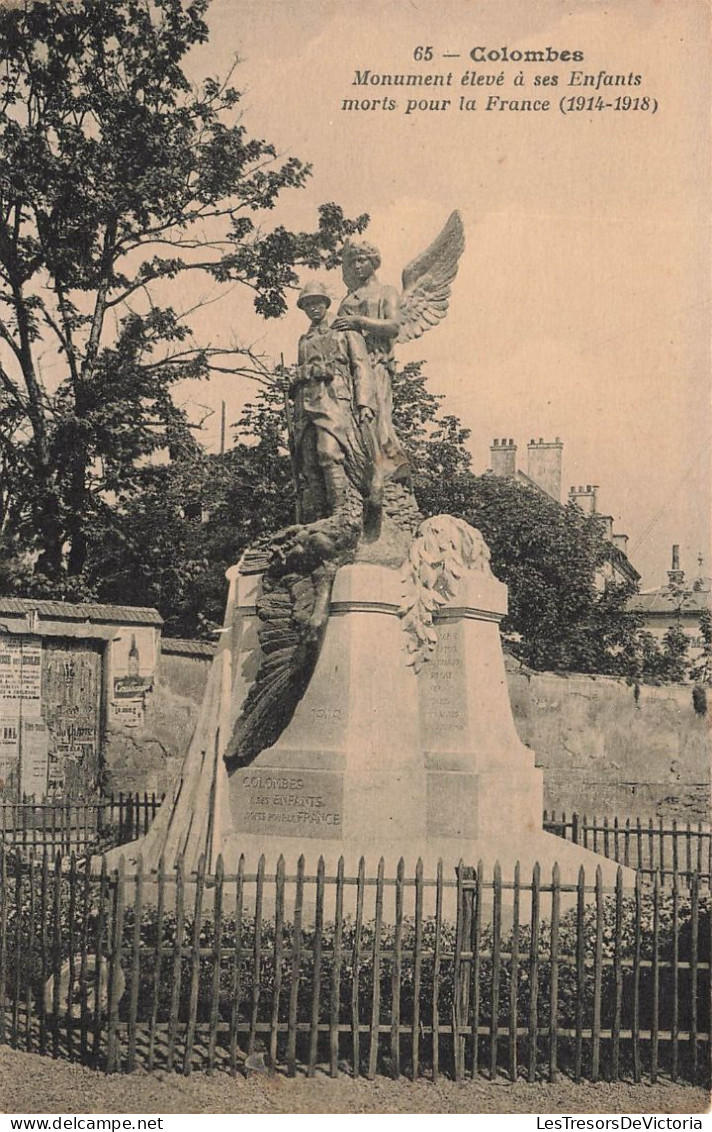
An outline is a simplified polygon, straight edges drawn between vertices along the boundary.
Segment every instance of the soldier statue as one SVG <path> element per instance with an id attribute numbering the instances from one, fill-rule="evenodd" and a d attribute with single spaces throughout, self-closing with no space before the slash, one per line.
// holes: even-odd
<path id="1" fill-rule="evenodd" d="M 297 304 L 310 318 L 310 327 L 299 340 L 297 375 L 290 388 L 294 401 L 293 442 L 296 465 L 299 477 L 303 522 L 311 522 L 332 515 L 347 504 L 349 483 L 365 497 L 368 493 L 373 461 L 369 457 L 369 427 L 375 417 L 377 404 L 373 373 L 365 341 L 359 332 L 334 330 L 328 323 L 327 314 L 331 301 L 324 285 L 311 281 L 302 289 Z"/>

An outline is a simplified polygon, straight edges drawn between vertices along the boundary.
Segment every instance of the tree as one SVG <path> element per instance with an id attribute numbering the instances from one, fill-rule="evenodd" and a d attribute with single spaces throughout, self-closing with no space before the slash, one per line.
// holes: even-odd
<path id="1" fill-rule="evenodd" d="M 603 536 L 603 523 L 595 516 L 586 516 L 574 503 L 563 506 L 538 489 L 489 473 L 473 479 L 468 503 L 461 517 L 480 529 L 490 549 L 493 572 L 509 586 L 509 613 L 502 625 L 511 652 L 531 667 L 603 672 L 620 672 L 638 622 L 625 608 L 633 587 L 620 584 L 601 585 L 601 573 L 613 550 Z"/>
<path id="2" fill-rule="evenodd" d="M 679 622 L 670 626 L 663 637 L 661 654 L 660 677 L 663 682 L 676 683 L 682 682 L 686 679 L 688 667 L 689 640 Z"/>
<path id="3" fill-rule="evenodd" d="M 442 395 L 434 394 L 428 387 L 428 380 L 423 371 L 423 362 L 408 364 L 395 373 L 393 380 L 394 424 L 397 432 L 409 457 L 413 475 L 413 487 L 421 510 L 426 516 L 441 513 L 460 515 L 465 507 L 472 487 L 471 456 L 466 446 L 471 431 L 464 427 L 456 416 L 442 413 Z"/>
<path id="4" fill-rule="evenodd" d="M 235 444 L 222 455 L 208 455 L 186 426 L 171 431 L 171 462 L 140 469 L 139 489 L 113 510 L 103 528 L 92 538 L 85 571 L 86 585 L 96 600 L 156 607 L 165 619 L 164 633 L 173 636 L 207 636 L 223 622 L 226 589 L 225 572 L 256 539 L 289 524 L 294 518 L 295 492 L 288 455 L 282 391 L 276 384 L 259 389 L 235 426 Z"/>
<path id="5" fill-rule="evenodd" d="M 396 373 L 394 380 L 394 422 L 413 466 L 415 492 L 424 514 L 450 513 L 481 529 L 491 549 L 493 571 L 509 585 L 509 615 L 503 624 L 508 648 L 530 666 L 639 675 L 641 667 L 637 617 L 625 608 L 632 587 L 600 583 L 601 572 L 611 552 L 599 519 L 587 517 L 573 504 L 564 508 L 538 490 L 490 474 L 474 477 L 466 444 L 469 434 L 456 417 L 442 412 L 442 398 L 430 391 L 422 364 L 411 364 Z M 104 600 L 130 600 L 159 608 L 169 632 L 185 636 L 207 633 L 221 622 L 225 597 L 224 572 L 254 540 L 293 521 L 295 495 L 288 451 L 283 386 L 277 382 L 259 389 L 237 422 L 234 446 L 222 456 L 207 457 L 191 438 L 174 445 L 174 462 L 163 468 L 143 469 L 144 488 L 112 517 L 113 529 L 96 541 L 98 550 L 88 563 L 96 594 Z"/>
<path id="6" fill-rule="evenodd" d="M 700 653 L 690 667 L 689 676 L 691 680 L 700 685 L 712 685 L 712 614 L 708 608 L 701 612 L 699 625 L 702 647 Z"/>
<path id="7" fill-rule="evenodd" d="M 303 187 L 311 169 L 293 157 L 279 163 L 270 143 L 249 137 L 238 115 L 239 93 L 230 83 L 210 77 L 193 89 L 182 67 L 189 49 L 207 40 L 206 0 L 27 0 L 23 5 L 0 8 L 0 338 L 4 348 L 0 364 L 0 530 L 7 541 L 19 536 L 36 551 L 35 573 L 54 596 L 83 593 L 92 531 L 106 526 L 115 501 L 119 509 L 144 486 L 143 462 L 166 445 L 170 429 L 181 424 L 170 394 L 175 382 L 219 370 L 260 376 L 251 357 L 238 346 L 195 345 L 190 334 L 190 311 L 179 311 L 169 302 L 173 281 L 190 274 L 216 288 L 236 283 L 252 292 L 256 311 L 269 318 L 284 312 L 286 290 L 296 284 L 300 265 L 335 267 L 342 238 L 365 227 L 367 216 L 350 222 L 336 205 L 322 205 L 315 230 L 301 233 L 262 223 L 284 190 Z"/>

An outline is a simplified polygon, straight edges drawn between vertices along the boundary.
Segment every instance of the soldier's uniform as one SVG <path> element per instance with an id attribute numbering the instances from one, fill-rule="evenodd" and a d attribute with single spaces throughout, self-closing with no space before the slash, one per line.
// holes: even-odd
<path id="1" fill-rule="evenodd" d="M 376 399 L 372 369 L 364 340 L 359 333 L 335 331 L 324 321 L 314 325 L 300 338 L 298 352 L 298 377 L 293 387 L 295 452 L 307 497 L 304 517 L 307 521 L 332 513 L 342 500 L 345 488 L 344 462 L 352 463 L 353 449 L 363 446 L 357 421 L 359 410 L 366 407 L 376 410 Z"/>

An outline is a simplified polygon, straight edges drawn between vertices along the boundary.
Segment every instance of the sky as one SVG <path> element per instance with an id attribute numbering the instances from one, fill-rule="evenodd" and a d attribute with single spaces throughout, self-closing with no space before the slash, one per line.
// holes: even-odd
<path id="1" fill-rule="evenodd" d="M 472 432 L 473 469 L 486 470 L 492 437 L 515 438 L 523 471 L 530 438 L 563 439 L 563 495 L 572 484 L 598 484 L 599 509 L 630 537 L 629 554 L 646 588 L 665 583 L 672 543 L 680 544 L 683 569 L 694 576 L 700 551 L 710 574 L 710 429 L 709 6 L 705 0 L 533 0 L 213 0 L 208 16 L 212 39 L 189 57 L 190 74 L 223 74 L 238 55 L 234 84 L 243 92 L 242 113 L 246 129 L 314 166 L 307 188 L 284 195 L 274 212 L 274 223 L 313 228 L 319 203 L 336 200 L 351 216 L 367 211 L 371 218 L 367 237 L 382 250 L 381 280 L 399 286 L 402 268 L 433 239 L 453 209 L 462 211 L 466 244 L 446 320 L 422 338 L 398 349 L 399 362 L 425 359 L 432 389 Z M 199 329 L 217 343 L 234 337 L 273 357 L 293 361 L 305 316 L 293 306 L 282 320 L 264 322 L 237 289 L 205 310 Z M 404 111 L 413 90 L 353 85 L 354 73 L 368 68 L 373 74 L 453 73 L 452 89 L 421 88 L 416 97 L 452 99 L 448 110 Z M 227 375 L 182 391 L 183 399 L 216 409 L 204 436 L 212 448 L 218 443 L 221 399 L 231 422 L 251 388 Z M 657 110 L 559 112 L 559 100 L 582 94 L 655 98 Z M 583 51 L 582 62 L 528 63 L 471 60 L 468 53 L 478 46 L 497 53 L 531 49 Z M 550 112 L 485 111 L 491 93 L 507 99 L 550 97 Z M 597 77 L 601 73 L 642 76 L 638 86 L 570 86 L 572 70 Z M 342 110 L 343 99 L 396 97 L 397 109 Z M 462 86 L 466 72 L 506 77 L 503 86 Z M 322 276 L 337 301 L 345 291 L 337 272 Z M 533 87 L 536 75 L 559 75 L 557 88 Z M 417 46 L 432 46 L 432 62 L 414 60 Z M 476 98 L 476 111 L 459 110 L 459 97 Z M 511 85 L 519 70 L 526 76 L 523 88 Z"/>

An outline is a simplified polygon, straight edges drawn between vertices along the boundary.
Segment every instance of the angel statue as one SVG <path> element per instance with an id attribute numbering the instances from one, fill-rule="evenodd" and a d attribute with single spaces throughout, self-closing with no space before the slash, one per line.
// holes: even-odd
<path id="1" fill-rule="evenodd" d="M 461 215 L 454 211 L 433 243 L 403 271 L 403 294 L 379 281 L 380 253 L 369 242 L 346 242 L 343 253 L 343 275 L 348 291 L 331 326 L 326 318 L 330 299 L 318 282 L 305 285 L 298 303 L 312 323 L 300 340 L 297 374 L 291 391 L 295 402 L 292 438 L 303 498 L 304 521 L 273 534 L 243 555 L 241 573 L 262 573 L 262 592 L 258 600 L 260 655 L 257 673 L 237 719 L 225 755 L 229 767 L 248 763 L 262 750 L 274 744 L 288 724 L 314 672 L 327 622 L 333 581 L 339 567 L 364 556 L 383 565 L 399 566 L 406 556 L 421 518 L 410 484 L 410 466 L 393 427 L 392 379 L 395 370 L 394 345 L 417 337 L 446 317 L 451 285 L 465 244 Z"/>
<path id="2" fill-rule="evenodd" d="M 375 427 L 379 465 L 373 478 L 371 500 L 375 505 L 382 501 L 384 484 L 390 481 L 410 481 L 409 463 L 393 427 L 392 379 L 395 369 L 394 345 L 420 337 L 424 332 L 441 321 L 447 315 L 450 286 L 457 272 L 459 260 L 464 248 L 464 230 L 460 213 L 454 211 L 435 240 L 405 268 L 402 274 L 402 295 L 393 287 L 380 282 L 376 273 L 381 265 L 380 253 L 375 246 L 365 241 L 348 241 L 343 248 L 342 273 L 348 292 L 341 304 L 332 328 L 338 331 L 358 331 L 364 336 L 374 375 L 377 404 Z"/>

